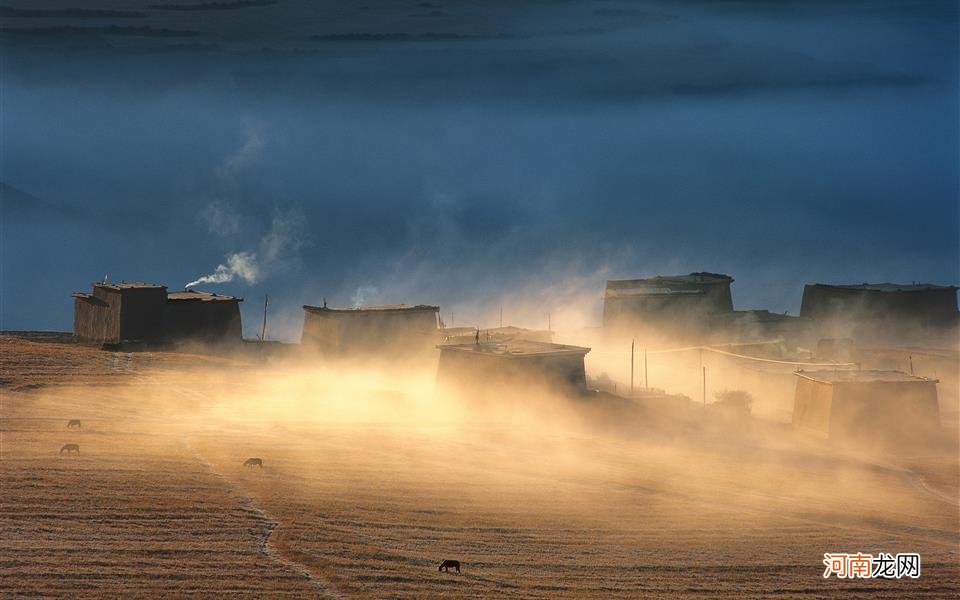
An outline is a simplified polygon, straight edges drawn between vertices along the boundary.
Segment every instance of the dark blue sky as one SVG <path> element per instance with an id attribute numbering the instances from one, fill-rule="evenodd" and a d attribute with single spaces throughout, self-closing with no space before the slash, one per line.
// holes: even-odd
<path id="1" fill-rule="evenodd" d="M 958 184 L 958 20 L 955 2 L 451 2 L 320 3 L 290 1 L 260 7 L 196 11 L 151 9 L 148 2 L 103 2 L 129 13 L 64 15 L 9 11 L 3 16 L 2 145 L 2 329 L 70 329 L 73 292 L 101 278 L 158 281 L 176 289 L 223 266 L 235 279 L 200 288 L 244 296 L 248 334 L 265 291 L 274 299 L 276 336 L 296 337 L 303 303 L 433 302 L 457 313 L 457 324 L 492 323 L 502 302 L 508 321 L 537 326 L 550 311 L 562 325 L 597 323 L 604 279 L 709 270 L 732 274 L 736 306 L 797 312 L 804 282 L 923 281 L 957 284 L 960 247 Z"/>

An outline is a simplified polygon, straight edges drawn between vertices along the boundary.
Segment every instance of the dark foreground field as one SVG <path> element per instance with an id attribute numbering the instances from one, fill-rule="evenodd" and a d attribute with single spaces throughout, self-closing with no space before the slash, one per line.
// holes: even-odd
<path id="1" fill-rule="evenodd" d="M 0 595 L 279 595 L 353 597 L 599 597 L 953 597 L 960 588 L 957 457 L 951 453 L 876 456 L 833 450 L 775 426 L 665 434 L 597 434 L 566 411 L 487 410 L 434 399 L 428 373 L 397 379 L 370 373 L 319 373 L 177 354 L 114 354 L 73 345 L 0 337 L 3 375 L 0 430 Z M 923 572 L 918 580 L 823 580 L 823 552 L 920 552 Z M 438 573 L 437 564 L 447 557 L 463 562 L 463 574 Z M 57 453 L 67 442 L 81 445 L 79 457 Z M 247 457 L 262 457 L 264 468 L 242 466 Z M 70 418 L 82 419 L 81 431 L 65 429 Z"/>

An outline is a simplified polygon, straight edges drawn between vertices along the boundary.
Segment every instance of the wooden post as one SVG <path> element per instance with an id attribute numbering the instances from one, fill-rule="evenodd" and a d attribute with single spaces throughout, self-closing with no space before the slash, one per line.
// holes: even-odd
<path id="1" fill-rule="evenodd" d="M 700 370 L 702 371 L 703 375 L 704 386 L 703 393 L 704 397 L 703 400 L 705 406 L 705 367 L 703 364 L 703 348 L 701 345 L 699 348 L 699 360 Z"/>
<path id="2" fill-rule="evenodd" d="M 503 326 L 503 308 L 501 304 L 499 311 L 499 327 L 502 328 Z"/>
<path id="3" fill-rule="evenodd" d="M 647 350 L 645 346 L 644 351 L 644 379 L 645 389 L 649 390 L 650 386 L 649 387 L 648 371 L 647 354 Z"/>
<path id="4" fill-rule="evenodd" d="M 633 396 L 634 394 L 634 366 L 635 362 L 634 358 L 635 340 L 632 340 L 631 345 L 631 352 L 630 381 L 630 395 Z"/>
<path id="5" fill-rule="evenodd" d="M 705 365 L 702 369 L 702 374 L 703 379 L 702 388 L 702 395 L 704 409 L 706 405 L 706 369 Z"/>
<path id="6" fill-rule="evenodd" d="M 268 299 L 268 295 L 265 295 L 264 309 L 263 318 L 262 329 L 260 339 L 261 343 L 265 341 L 265 338 L 267 330 L 267 315 Z"/>

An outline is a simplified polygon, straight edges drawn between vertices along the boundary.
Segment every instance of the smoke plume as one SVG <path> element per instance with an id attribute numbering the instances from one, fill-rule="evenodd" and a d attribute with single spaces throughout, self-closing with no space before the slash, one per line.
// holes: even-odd
<path id="1" fill-rule="evenodd" d="M 367 304 L 371 297 L 377 295 L 379 291 L 377 287 L 370 285 L 360 285 L 355 291 L 351 298 L 351 303 L 353 308 L 359 308 L 363 307 Z"/>
<path id="2" fill-rule="evenodd" d="M 260 239 L 258 251 L 243 251 L 226 254 L 226 264 L 219 264 L 213 272 L 187 284 L 185 289 L 201 284 L 219 284 L 231 282 L 238 278 L 251 285 L 260 281 L 265 273 L 275 271 L 296 263 L 295 254 L 306 242 L 304 231 L 304 218 L 297 209 L 292 208 L 285 212 L 275 214 L 267 231 Z"/>
<path id="3" fill-rule="evenodd" d="M 260 279 L 260 268 L 258 264 L 256 254 L 251 252 L 240 252 L 226 255 L 226 264 L 219 264 L 213 273 L 201 277 L 185 285 L 185 289 L 204 283 L 218 284 L 230 282 L 239 277 L 249 284 L 255 284 Z"/>

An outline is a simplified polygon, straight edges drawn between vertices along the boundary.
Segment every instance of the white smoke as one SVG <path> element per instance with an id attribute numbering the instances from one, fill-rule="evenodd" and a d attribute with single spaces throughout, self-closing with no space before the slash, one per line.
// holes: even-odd
<path id="1" fill-rule="evenodd" d="M 213 273 L 201 277 L 185 285 L 185 289 L 204 283 L 217 284 L 230 282 L 238 277 L 249 284 L 254 284 L 260 279 L 260 267 L 258 263 L 256 254 L 251 252 L 241 252 L 226 255 L 226 264 L 219 264 Z"/>
<path id="2" fill-rule="evenodd" d="M 238 278 L 249 284 L 254 284 L 261 280 L 264 274 L 291 268 L 296 265 L 296 252 L 305 244 L 304 219 L 301 213 L 295 209 L 291 209 L 284 213 L 279 212 L 273 216 L 269 230 L 260 238 L 258 251 L 244 251 L 227 254 L 225 264 L 219 264 L 213 272 L 187 284 L 185 289 L 201 284 L 218 284 L 231 282 Z"/>
<path id="3" fill-rule="evenodd" d="M 231 206 L 224 201 L 219 199 L 212 202 L 204 209 L 200 215 L 200 220 L 206 225 L 208 232 L 223 237 L 227 237 L 238 234 L 241 228 L 241 224 L 239 215 L 235 213 Z"/>
<path id="4" fill-rule="evenodd" d="M 260 238 L 257 250 L 247 250 L 227 254 L 225 264 L 219 264 L 212 273 L 202 276 L 186 285 L 187 289 L 200 284 L 221 284 L 240 279 L 249 284 L 256 284 L 266 274 L 296 267 L 297 261 L 296 253 L 305 242 L 305 218 L 295 207 L 283 212 L 276 210 L 267 232 Z M 260 158 L 264 143 L 261 133 L 262 127 L 255 124 L 247 124 L 245 140 L 240 147 L 226 157 L 215 172 L 224 184 L 233 184 L 236 177 Z M 240 216 L 226 200 L 216 199 L 205 208 L 199 216 L 200 221 L 205 223 L 209 232 L 224 237 L 238 235 L 249 220 Z"/>
<path id="5" fill-rule="evenodd" d="M 289 256 L 301 248 L 304 243 L 305 218 L 297 209 L 293 208 L 284 213 L 276 213 L 273 217 L 269 231 L 261 238 L 259 248 L 260 255 L 264 264 L 272 264 Z"/>
<path id="6" fill-rule="evenodd" d="M 225 180 L 230 180 L 238 176 L 245 168 L 259 159 L 262 153 L 263 143 L 260 127 L 248 123 L 245 141 L 240 147 L 225 158 L 221 165 L 216 168 L 216 175 Z"/>
<path id="7" fill-rule="evenodd" d="M 353 309 L 354 308 L 360 308 L 366 305 L 370 297 L 376 295 L 379 291 L 375 286 L 369 285 L 362 285 L 356 289 L 351 299 Z"/>

